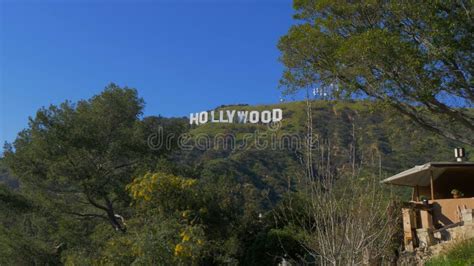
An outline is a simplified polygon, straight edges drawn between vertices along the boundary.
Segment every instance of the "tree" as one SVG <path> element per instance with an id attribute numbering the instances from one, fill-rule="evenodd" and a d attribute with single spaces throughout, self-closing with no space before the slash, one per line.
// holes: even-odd
<path id="1" fill-rule="evenodd" d="M 9 166 L 20 180 L 22 187 L 35 195 L 35 200 L 43 199 L 51 207 L 69 216 L 88 220 L 98 218 L 109 222 L 116 230 L 125 231 L 126 229 L 118 209 L 128 203 L 128 196 L 124 188 L 132 179 L 132 174 L 146 148 L 146 142 L 140 138 L 140 118 L 144 102 L 137 94 L 136 90 L 128 88 L 121 88 L 111 83 L 102 93 L 87 100 L 81 100 L 76 105 L 66 101 L 59 106 L 52 105 L 48 108 L 42 108 L 37 112 L 35 117 L 30 119 L 28 128 L 20 132 L 11 149 L 5 151 L 5 159 Z"/>
<path id="2" fill-rule="evenodd" d="M 0 184 L 2 184 L 2 183 L 8 186 L 8 187 L 17 189 L 19 185 L 18 182 L 18 180 L 9 173 L 8 168 L 5 163 L 3 158 L 0 157 Z"/>
<path id="3" fill-rule="evenodd" d="M 294 5 L 296 12 L 295 18 L 301 22 L 292 27 L 287 34 L 281 38 L 278 46 L 282 53 L 281 60 L 286 68 L 280 83 L 290 93 L 300 89 L 320 86 L 322 90 L 337 97 L 360 95 L 378 100 L 391 106 L 424 128 L 450 139 L 474 146 L 474 114 L 473 110 L 474 96 L 473 64 L 474 60 L 474 35 L 473 2 L 460 0 L 427 2 L 373 1 L 338 2 L 333 1 L 295 0 Z"/>
<path id="4" fill-rule="evenodd" d="M 11 190 L 8 186 L 0 183 L 0 265 L 60 265 L 59 258 L 54 243 L 54 236 L 48 232 L 54 231 L 54 226 L 50 222 L 50 217 L 38 206 L 34 202 L 27 199 L 16 191 Z"/>
<path id="5" fill-rule="evenodd" d="M 308 98 L 307 103 L 307 132 L 301 155 L 301 169 L 293 174 L 297 176 L 294 191 L 289 191 L 280 203 L 275 213 L 278 223 L 293 234 L 310 255 L 293 259 L 319 265 L 356 265 L 360 264 L 369 265 L 381 264 L 387 259 L 393 259 L 393 244 L 397 234 L 397 215 L 391 201 L 391 195 L 385 194 L 379 182 L 380 178 L 375 175 L 376 171 L 370 169 L 374 162 L 365 164 L 361 158 L 356 160 L 356 155 L 360 153 L 357 142 L 362 140 L 356 135 L 354 119 L 347 119 L 346 124 L 352 123 L 351 140 L 342 142 L 342 146 L 350 146 L 350 153 L 346 154 L 351 164 L 350 169 L 339 168 L 341 161 L 336 159 L 337 149 L 341 146 L 340 133 L 337 127 L 327 138 L 319 138 L 313 131 L 312 105 Z M 379 164 L 379 176 L 381 172 L 381 164 Z"/>

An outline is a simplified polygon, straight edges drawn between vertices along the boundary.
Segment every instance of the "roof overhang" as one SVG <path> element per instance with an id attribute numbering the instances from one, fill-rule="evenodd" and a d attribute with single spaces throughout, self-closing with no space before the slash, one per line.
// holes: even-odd
<path id="1" fill-rule="evenodd" d="M 408 186 L 430 186 L 431 175 L 435 181 L 439 177 L 446 171 L 452 169 L 463 171 L 472 172 L 474 177 L 474 162 L 432 162 L 416 166 L 412 168 L 390 177 L 381 181 L 382 183 L 395 185 Z"/>

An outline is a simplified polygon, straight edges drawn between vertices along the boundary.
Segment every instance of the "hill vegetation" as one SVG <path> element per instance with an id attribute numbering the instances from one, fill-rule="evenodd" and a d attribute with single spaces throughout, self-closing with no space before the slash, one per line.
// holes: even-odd
<path id="1" fill-rule="evenodd" d="M 430 260 L 425 264 L 428 266 L 436 266 L 459 265 L 470 265 L 474 264 L 474 240 L 471 239 L 458 243 L 445 252 L 438 256 Z"/>
<path id="2" fill-rule="evenodd" d="M 379 261 L 393 260 L 399 247 L 397 225 L 389 225 L 389 218 L 396 214 L 396 201 L 409 195 L 405 189 L 391 190 L 378 184 L 381 179 L 413 165 L 433 161 L 452 161 L 452 149 L 456 144 L 424 130 L 405 118 L 371 101 L 312 101 L 309 110 L 306 102 L 292 102 L 266 106 L 223 106 L 224 109 L 255 110 L 282 108 L 284 117 L 281 125 L 243 124 L 208 124 L 191 127 L 184 118 L 143 117 L 141 113 L 144 103 L 135 90 L 111 84 L 100 94 L 86 100 L 41 109 L 4 153 L 0 194 L 0 264 L 129 264 L 144 265 L 195 264 L 210 265 L 225 264 L 270 265 L 285 259 L 309 263 L 340 258 L 360 262 L 367 258 Z M 352 231 L 354 239 L 341 238 L 340 228 L 332 232 L 325 229 L 326 218 L 356 224 L 371 219 L 376 239 L 363 239 L 364 252 L 349 249 L 360 230 Z M 318 233 L 337 240 L 349 248 L 330 254 L 318 239 L 325 239 Z M 203 150 L 199 139 L 212 140 L 217 136 L 234 137 L 236 145 L 233 149 L 210 140 Z M 265 139 L 283 145 L 276 147 L 262 145 L 255 141 L 256 130 Z M 161 129 L 163 136 L 175 136 L 164 145 L 155 145 Z M 290 146 L 284 136 L 302 140 L 302 146 Z M 313 131 L 311 149 L 306 144 L 309 122 Z M 186 136 L 188 146 L 184 147 L 177 136 Z M 15 184 L 11 176 L 19 180 L 19 188 Z M 308 163 L 309 154 L 315 159 Z M 335 206 L 329 210 L 323 206 Z M 314 215 L 315 211 L 324 215 Z"/>

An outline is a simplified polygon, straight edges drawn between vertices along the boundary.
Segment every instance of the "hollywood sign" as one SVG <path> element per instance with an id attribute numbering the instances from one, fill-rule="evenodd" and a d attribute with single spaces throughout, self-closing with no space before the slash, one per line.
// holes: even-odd
<path id="1" fill-rule="evenodd" d="M 278 122 L 282 120 L 282 109 L 271 109 L 273 110 L 255 111 L 245 111 L 227 110 L 211 111 L 209 112 L 205 111 L 197 113 L 190 113 L 190 124 L 196 124 L 196 125 L 208 123 L 250 123 L 254 124 L 259 123 L 271 123 Z"/>

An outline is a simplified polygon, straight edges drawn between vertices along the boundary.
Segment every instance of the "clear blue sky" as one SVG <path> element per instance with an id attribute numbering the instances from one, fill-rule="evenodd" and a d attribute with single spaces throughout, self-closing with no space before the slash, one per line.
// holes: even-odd
<path id="1" fill-rule="evenodd" d="M 291 0 L 218 0 L 134 1 L 118 1 L 104 0 L 96 2 L 90 1 L 22 1 L 0 0 L 0 76 L 0 142 L 13 141 L 18 131 L 27 126 L 28 116 L 33 116 L 38 108 L 59 103 L 67 99 L 75 101 L 97 94 L 110 82 L 136 88 L 146 102 L 145 115 L 186 116 L 190 113 L 209 109 L 222 104 L 244 103 L 255 104 L 279 102 L 280 92 L 277 88 L 283 65 L 278 60 L 279 52 L 276 47 L 279 37 L 286 33 L 293 22 Z"/>

